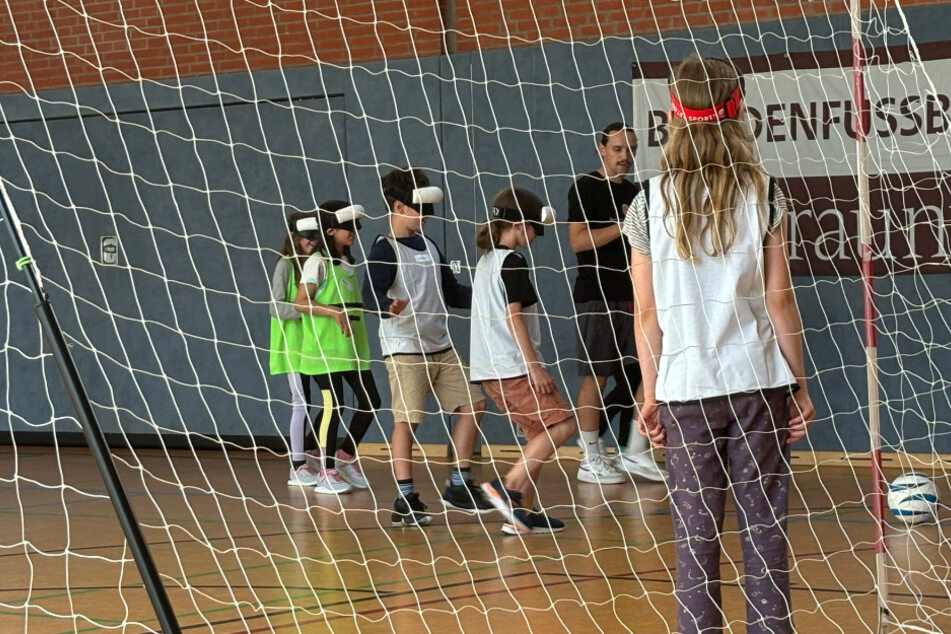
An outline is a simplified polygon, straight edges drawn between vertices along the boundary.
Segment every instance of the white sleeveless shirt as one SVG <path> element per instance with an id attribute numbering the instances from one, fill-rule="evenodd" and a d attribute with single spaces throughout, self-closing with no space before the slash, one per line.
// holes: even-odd
<path id="1" fill-rule="evenodd" d="M 509 330 L 506 320 L 508 301 L 501 273 L 504 260 L 513 250 L 498 247 L 479 258 L 474 277 L 470 326 L 470 378 L 474 382 L 512 378 L 528 375 L 528 369 L 525 358 Z M 541 360 L 541 335 L 536 303 L 529 307 L 523 307 L 521 315 L 533 345 L 537 359 Z"/>
<path id="2" fill-rule="evenodd" d="M 624 231 L 635 247 L 636 224 L 649 243 L 656 310 L 662 337 L 662 348 L 656 390 L 656 400 L 663 402 L 682 402 L 787 386 L 795 384 L 795 378 L 781 353 L 765 304 L 764 252 L 763 244 L 770 227 L 766 204 L 761 204 L 754 187 L 740 195 L 734 213 L 736 235 L 732 246 L 726 254 L 714 257 L 707 254 L 711 247 L 709 236 L 696 249 L 693 261 L 680 259 L 673 236 L 675 217 L 666 217 L 659 176 L 653 178 L 629 210 Z M 646 214 L 646 225 L 643 218 L 631 218 L 631 214 Z M 671 190 L 669 199 L 676 199 Z"/>

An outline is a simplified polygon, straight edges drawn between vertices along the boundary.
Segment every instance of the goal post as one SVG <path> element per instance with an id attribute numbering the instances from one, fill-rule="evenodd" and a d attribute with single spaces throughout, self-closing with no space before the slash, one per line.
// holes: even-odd
<path id="1" fill-rule="evenodd" d="M 119 477 L 103 434 L 72 358 L 42 282 L 42 277 L 24 236 L 19 219 L 0 176 L 0 220 L 7 226 L 10 239 L 16 253 L 15 265 L 18 270 L 24 271 L 35 299 L 34 309 L 46 342 L 51 349 L 65 389 L 68 394 L 88 446 L 94 458 L 141 577 L 162 631 L 170 633 L 180 632 L 180 628 L 146 541 L 143 537 L 136 517 Z M 25 317 L 8 315 L 8 320 Z"/>

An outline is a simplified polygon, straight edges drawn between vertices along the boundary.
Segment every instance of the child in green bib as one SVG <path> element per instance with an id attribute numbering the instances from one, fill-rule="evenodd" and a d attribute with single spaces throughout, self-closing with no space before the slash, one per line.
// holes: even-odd
<path id="1" fill-rule="evenodd" d="M 312 376 L 321 390 L 324 407 L 317 429 L 320 454 L 315 490 L 319 493 L 339 494 L 368 486 L 356 456 L 356 448 L 368 429 L 380 404 L 380 397 L 370 370 L 368 342 L 359 282 L 350 249 L 354 242 L 360 219 L 365 216 L 363 207 L 339 200 L 329 200 L 321 204 L 317 215 L 323 246 L 309 257 L 303 267 L 294 306 L 302 315 L 299 367 L 301 373 Z M 345 441 L 336 448 L 344 381 L 348 384 L 357 401 Z"/>
<path id="2" fill-rule="evenodd" d="M 291 467 L 288 483 L 293 485 L 314 486 L 318 485 L 318 474 L 307 465 L 304 447 L 305 425 L 308 406 L 311 402 L 310 387 L 310 377 L 301 373 L 300 364 L 300 355 L 303 332 L 301 314 L 294 304 L 304 264 L 311 254 L 323 247 L 323 241 L 317 226 L 317 214 L 313 212 L 298 212 L 288 216 L 288 231 L 284 238 L 272 279 L 270 311 L 270 374 L 275 375 L 286 375 L 290 387 L 292 408 L 289 430 L 289 443 L 291 451 Z"/>

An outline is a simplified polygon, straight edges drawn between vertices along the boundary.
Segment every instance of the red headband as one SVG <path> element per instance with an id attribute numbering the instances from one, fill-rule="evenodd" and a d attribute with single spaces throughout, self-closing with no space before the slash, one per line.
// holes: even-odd
<path id="1" fill-rule="evenodd" d="M 717 121 L 721 119 L 731 119 L 737 117 L 742 99 L 742 90 L 738 85 L 727 101 L 710 108 L 704 109 L 690 109 L 683 107 L 671 91 L 671 98 L 673 114 L 688 122 L 708 122 Z"/>

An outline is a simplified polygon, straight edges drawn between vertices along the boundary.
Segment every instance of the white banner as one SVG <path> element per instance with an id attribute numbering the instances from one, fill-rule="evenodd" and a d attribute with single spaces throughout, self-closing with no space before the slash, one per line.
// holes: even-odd
<path id="1" fill-rule="evenodd" d="M 748 116 L 767 172 L 777 177 L 802 178 L 853 174 L 855 159 L 855 125 L 852 98 L 853 75 L 851 67 L 780 71 L 745 75 Z M 865 80 L 870 112 L 869 140 L 869 174 L 934 173 L 951 169 L 951 59 L 868 67 Z M 633 81 L 634 125 L 640 142 L 635 162 L 638 179 L 643 180 L 656 174 L 660 164 L 660 147 L 666 138 L 665 129 L 670 103 L 667 79 L 638 79 Z"/>

